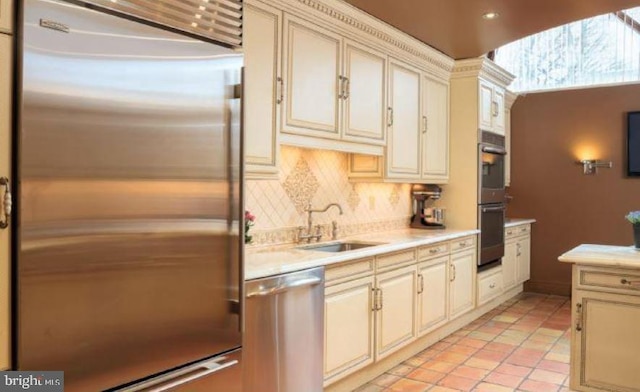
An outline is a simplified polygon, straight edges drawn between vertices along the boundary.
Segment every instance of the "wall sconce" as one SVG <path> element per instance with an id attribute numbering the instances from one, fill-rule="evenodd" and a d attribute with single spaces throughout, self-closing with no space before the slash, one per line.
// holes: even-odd
<path id="1" fill-rule="evenodd" d="M 576 163 L 583 165 L 583 174 L 588 175 L 592 175 L 597 173 L 597 168 L 612 168 L 612 161 L 588 160 L 581 160 Z"/>

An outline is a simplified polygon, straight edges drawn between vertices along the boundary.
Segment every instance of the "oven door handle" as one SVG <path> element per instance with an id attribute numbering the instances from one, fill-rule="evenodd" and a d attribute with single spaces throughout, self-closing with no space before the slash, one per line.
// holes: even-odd
<path id="1" fill-rule="evenodd" d="M 499 206 L 501 207 L 484 207 L 480 210 L 484 213 L 487 212 L 497 212 L 504 211 L 506 208 L 503 206 Z"/>
<path id="2" fill-rule="evenodd" d="M 481 148 L 483 152 L 491 153 L 501 155 L 507 155 L 507 153 L 505 149 L 504 148 L 488 146 L 482 146 Z"/>

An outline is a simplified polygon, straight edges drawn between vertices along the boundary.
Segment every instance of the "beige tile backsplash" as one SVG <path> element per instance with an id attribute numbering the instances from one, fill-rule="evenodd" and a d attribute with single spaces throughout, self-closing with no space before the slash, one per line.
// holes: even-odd
<path id="1" fill-rule="evenodd" d="M 323 150 L 314 150 L 282 146 L 279 180 L 246 180 L 246 208 L 256 216 L 255 226 L 250 230 L 256 245 L 270 245 L 292 243 L 296 240 L 297 227 L 306 225 L 307 214 L 303 211 L 310 202 L 314 208 L 323 208 L 330 203 L 339 203 L 342 207 L 344 214 L 340 216 L 337 208 L 333 207 L 326 212 L 313 214 L 314 223 L 323 225 L 324 239 L 331 239 L 331 221 L 337 220 L 340 237 L 368 232 L 407 228 L 411 213 L 410 184 L 358 183 L 349 182 L 347 171 L 347 154 Z"/>

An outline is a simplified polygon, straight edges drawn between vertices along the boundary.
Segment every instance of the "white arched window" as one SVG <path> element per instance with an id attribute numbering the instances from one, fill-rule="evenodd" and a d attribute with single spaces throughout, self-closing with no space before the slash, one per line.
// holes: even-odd
<path id="1" fill-rule="evenodd" d="M 512 91 L 520 92 L 633 82 L 640 82 L 640 7 L 614 13 L 606 14 L 561 26 L 515 41 L 496 50 L 495 62 L 516 76 L 516 80 L 509 87 Z"/>

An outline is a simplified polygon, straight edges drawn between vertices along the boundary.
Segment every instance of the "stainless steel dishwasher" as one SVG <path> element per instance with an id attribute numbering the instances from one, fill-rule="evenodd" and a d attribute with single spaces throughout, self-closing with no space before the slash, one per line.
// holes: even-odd
<path id="1" fill-rule="evenodd" d="M 323 340 L 324 318 L 324 268 L 320 267 L 246 282 L 245 287 L 246 298 L 245 307 L 245 340 L 243 346 L 245 392 L 321 392 L 323 388 Z"/>

